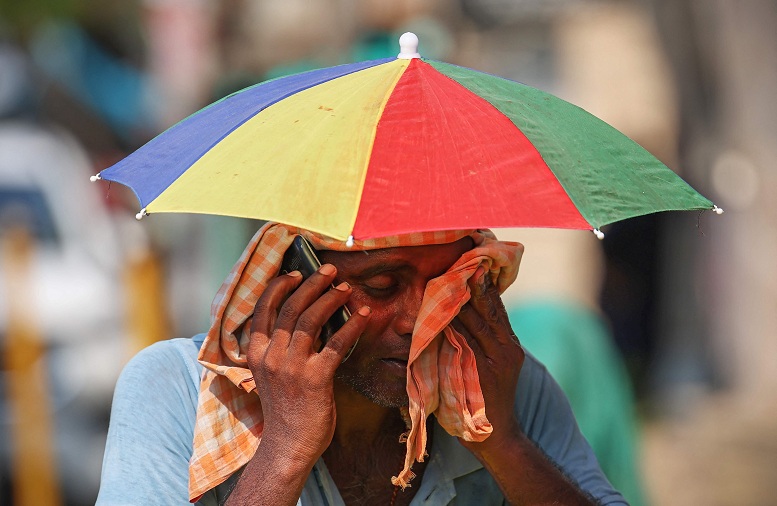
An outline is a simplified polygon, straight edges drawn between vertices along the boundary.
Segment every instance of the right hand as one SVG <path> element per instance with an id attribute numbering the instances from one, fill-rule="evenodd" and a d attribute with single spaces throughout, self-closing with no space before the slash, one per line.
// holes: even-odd
<path id="1" fill-rule="evenodd" d="M 247 358 L 261 400 L 264 422 L 260 450 L 278 452 L 277 457 L 289 459 L 296 464 L 312 465 L 330 444 L 334 434 L 336 415 L 333 387 L 334 372 L 364 330 L 369 319 L 370 310 L 366 306 L 355 312 L 342 328 L 335 333 L 318 353 L 318 338 L 322 327 L 335 310 L 347 302 L 353 289 L 345 282 L 329 290 L 337 270 L 330 264 L 325 264 L 304 282 L 298 272 L 279 276 L 271 281 L 256 304 L 251 329 Z"/>

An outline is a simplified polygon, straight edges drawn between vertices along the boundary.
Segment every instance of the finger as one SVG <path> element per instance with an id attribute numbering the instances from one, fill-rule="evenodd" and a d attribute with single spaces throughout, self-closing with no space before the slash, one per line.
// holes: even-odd
<path id="1" fill-rule="evenodd" d="M 491 277 L 484 266 L 480 265 L 475 273 L 468 281 L 470 288 L 471 296 L 470 303 L 483 317 L 487 323 L 494 325 L 498 325 L 505 315 L 504 308 L 499 297 L 498 291 L 491 281 Z"/>
<path id="2" fill-rule="evenodd" d="M 320 352 L 316 355 L 316 359 L 321 362 L 323 370 L 332 378 L 336 369 L 343 361 L 364 331 L 371 316 L 371 309 L 367 306 L 363 306 L 351 316 L 341 329 L 334 333 L 324 346 Z"/>
<path id="3" fill-rule="evenodd" d="M 469 301 L 461 309 L 457 317 L 472 338 L 487 355 L 492 356 L 501 352 L 503 346 L 510 344 L 519 344 L 517 338 L 514 333 L 507 320 L 504 321 L 504 325 L 496 325 L 488 322 L 478 310 Z"/>
<path id="4" fill-rule="evenodd" d="M 250 335 L 249 354 L 251 349 L 258 346 L 265 347 L 268 343 L 273 330 L 279 309 L 289 294 L 298 286 L 302 279 L 302 277 L 298 270 L 287 274 L 279 276 L 271 281 L 259 298 L 255 306 L 250 329 Z"/>
<path id="5" fill-rule="evenodd" d="M 352 287 L 348 283 L 343 282 L 323 294 L 308 307 L 300 316 L 292 336 L 290 351 L 296 353 L 305 352 L 309 353 L 314 350 L 318 350 L 318 347 L 314 348 L 314 341 L 318 341 L 323 326 L 336 311 L 347 302 L 352 292 Z"/>
<path id="6" fill-rule="evenodd" d="M 326 289 L 330 286 L 336 274 L 336 268 L 330 264 L 324 264 L 314 273 L 303 282 L 286 300 L 280 308 L 275 326 L 275 330 L 283 330 L 282 334 L 286 334 L 290 337 L 296 326 L 300 316 L 313 302 L 317 300 Z"/>
<path id="7" fill-rule="evenodd" d="M 467 328 L 461 321 L 458 316 L 451 321 L 451 325 L 458 333 L 464 337 L 467 343 L 476 355 L 481 352 L 480 346 L 477 341 L 471 333 Z"/>
<path id="8" fill-rule="evenodd" d="M 514 340 L 514 334 L 510 326 L 508 316 L 498 292 L 485 268 L 481 265 L 468 282 L 471 294 L 470 300 L 462 309 L 460 313 L 460 319 L 472 334 L 481 344 L 484 350 L 490 349 L 494 343 L 506 344 Z"/>

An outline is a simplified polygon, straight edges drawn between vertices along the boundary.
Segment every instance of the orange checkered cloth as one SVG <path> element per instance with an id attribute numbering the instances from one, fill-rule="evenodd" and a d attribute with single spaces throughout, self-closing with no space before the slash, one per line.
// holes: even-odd
<path id="1" fill-rule="evenodd" d="M 499 242 L 489 230 L 428 232 L 359 241 L 352 246 L 302 229 L 271 223 L 257 232 L 217 293 L 211 307 L 211 327 L 199 353 L 199 360 L 205 367 L 201 381 L 194 434 L 193 451 L 189 468 L 189 498 L 193 503 L 206 492 L 224 481 L 252 458 L 260 443 L 263 426 L 263 416 L 253 377 L 247 365 L 246 354 L 254 306 L 269 282 L 278 274 L 284 253 L 296 235 L 303 235 L 318 249 L 350 251 L 449 243 L 470 235 L 476 247 L 467 252 L 443 275 L 428 282 L 412 337 L 407 380 L 410 424 L 404 468 L 391 482 L 404 488 L 413 477 L 411 465 L 425 458 L 427 438 L 425 421 L 430 414 L 435 414 L 440 424 L 449 433 L 469 441 L 483 441 L 493 430 L 487 418 L 474 355 L 466 340 L 449 325 L 470 297 L 467 281 L 482 263 L 501 293 L 516 279 L 520 257 L 520 246 L 515 243 Z"/>

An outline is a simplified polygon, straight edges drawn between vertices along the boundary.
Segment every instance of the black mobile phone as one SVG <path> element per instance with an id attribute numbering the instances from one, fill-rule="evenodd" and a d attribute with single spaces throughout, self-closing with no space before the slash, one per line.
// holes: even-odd
<path id="1" fill-rule="evenodd" d="M 316 254 L 316 250 L 312 246 L 307 239 L 302 236 L 296 236 L 284 256 L 280 271 L 282 275 L 296 270 L 301 273 L 304 280 L 320 268 L 321 264 Z M 349 310 L 344 305 L 337 310 L 322 328 L 322 331 L 320 336 L 322 343 L 326 343 L 333 334 L 343 326 L 350 316 Z"/>

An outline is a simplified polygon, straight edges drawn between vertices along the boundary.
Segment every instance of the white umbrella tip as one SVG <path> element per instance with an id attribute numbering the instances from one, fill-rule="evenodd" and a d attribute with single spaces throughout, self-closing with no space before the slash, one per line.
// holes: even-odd
<path id="1" fill-rule="evenodd" d="M 407 32 L 399 37 L 400 52 L 397 57 L 399 59 L 409 59 L 418 58 L 421 56 L 418 52 L 419 40 L 416 34 L 411 32 Z"/>
<path id="2" fill-rule="evenodd" d="M 724 213 L 724 210 L 716 205 L 715 204 L 712 210 L 714 212 L 719 215 Z"/>
<path id="3" fill-rule="evenodd" d="M 90 181 L 93 182 L 100 180 L 101 178 L 100 174 L 98 174 L 90 176 Z"/>

